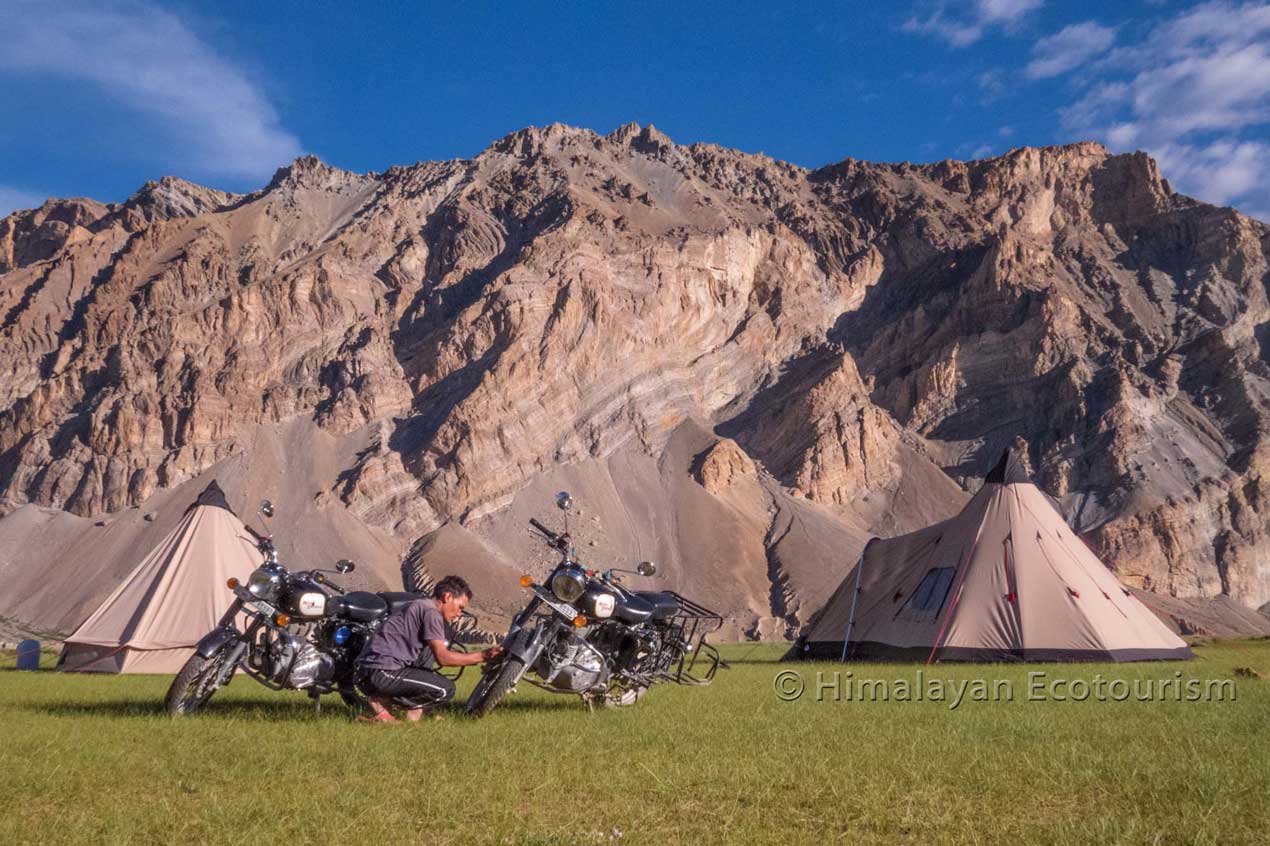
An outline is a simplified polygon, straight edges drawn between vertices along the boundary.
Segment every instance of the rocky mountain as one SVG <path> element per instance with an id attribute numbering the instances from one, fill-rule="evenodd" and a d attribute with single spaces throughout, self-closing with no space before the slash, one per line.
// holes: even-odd
<path id="1" fill-rule="evenodd" d="M 451 569 L 470 575 L 486 611 L 499 616 L 518 600 L 518 568 L 547 566 L 522 528 L 528 515 L 550 515 L 550 492 L 570 488 L 582 509 L 573 519 L 586 556 L 615 563 L 656 556 L 670 584 L 727 613 L 733 632 L 785 637 L 798 629 L 850 567 L 868 535 L 902 532 L 954 513 L 1006 444 L 1024 441 L 1037 478 L 1128 585 L 1176 598 L 1216 597 L 1254 607 L 1270 601 L 1267 531 L 1270 392 L 1270 226 L 1174 193 L 1145 154 L 1112 155 L 1096 144 L 1017 149 L 992 160 L 911 165 L 844 161 L 815 171 L 710 145 L 677 145 L 652 127 L 626 126 L 608 135 L 556 125 L 511 133 L 474 158 L 353 174 L 301 157 L 255 194 L 234 196 L 166 177 L 118 205 L 59 199 L 0 220 L 0 547 L 0 574 L 21 589 L 0 600 L 0 615 L 48 627 L 70 627 L 206 479 L 218 478 L 245 512 L 260 495 L 277 499 L 283 552 L 302 558 L 358 554 L 371 583 Z"/>

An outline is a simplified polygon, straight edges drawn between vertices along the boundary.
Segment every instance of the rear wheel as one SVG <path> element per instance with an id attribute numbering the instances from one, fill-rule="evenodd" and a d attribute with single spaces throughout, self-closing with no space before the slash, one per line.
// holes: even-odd
<path id="1" fill-rule="evenodd" d="M 513 688 L 523 673 L 526 665 L 521 659 L 508 655 L 498 667 L 484 674 L 469 697 L 465 707 L 466 714 L 481 718 L 492 711 Z"/>
<path id="2" fill-rule="evenodd" d="M 220 686 L 219 679 L 223 663 L 228 653 L 228 648 L 223 648 L 211 657 L 204 657 L 196 653 L 190 657 L 175 678 L 165 697 L 165 708 L 170 715 L 177 716 L 192 714 L 201 708 L 211 697 Z"/>

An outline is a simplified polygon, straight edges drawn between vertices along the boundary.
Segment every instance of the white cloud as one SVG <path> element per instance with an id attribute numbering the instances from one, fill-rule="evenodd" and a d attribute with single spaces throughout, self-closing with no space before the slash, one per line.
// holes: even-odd
<path id="1" fill-rule="evenodd" d="M 985 104 L 993 102 L 1006 94 L 1008 90 L 1003 73 L 997 69 L 991 69 L 980 73 L 974 78 L 983 95 L 982 102 Z"/>
<path id="2" fill-rule="evenodd" d="M 1078 67 L 1087 61 L 1106 52 L 1115 40 L 1115 30 L 1090 21 L 1081 23 L 1068 26 L 1053 35 L 1038 41 L 1032 49 L 1032 61 L 1025 67 L 1025 74 L 1032 79 L 1053 77 Z"/>
<path id="3" fill-rule="evenodd" d="M 992 154 L 992 146 L 985 144 L 981 144 L 972 150 L 970 157 L 973 160 L 982 159 L 988 157 Z"/>
<path id="4" fill-rule="evenodd" d="M 1080 68 L 1072 77 L 1080 93 L 1075 101 L 1060 111 L 1062 126 L 1070 133 L 1102 139 L 1113 151 L 1144 149 L 1158 159 L 1162 173 L 1177 189 L 1210 202 L 1265 209 L 1270 203 L 1270 168 L 1265 164 L 1270 145 L 1249 137 L 1263 138 L 1270 123 L 1270 3 L 1262 1 L 1238 4 L 1222 1 L 1204 3 L 1159 23 L 1135 43 L 1093 49 L 1077 62 L 1060 62 L 1054 45 L 1071 27 L 1037 43 L 1027 75 L 1037 77 L 1058 75 Z"/>
<path id="5" fill-rule="evenodd" d="M 0 71 L 57 76 L 94 84 L 127 107 L 156 118 L 182 142 L 189 166 L 214 175 L 251 178 L 266 176 L 302 151 L 299 140 L 280 125 L 278 114 L 259 86 L 239 67 L 206 44 L 175 15 L 143 2 L 46 4 L 20 0 L 0 8 L 0 29 L 6 33 L 0 44 Z M 138 140 L 139 145 L 156 143 L 152 137 Z"/>
<path id="6" fill-rule="evenodd" d="M 1153 152 L 1165 176 L 1179 183 L 1201 186 L 1206 199 L 1216 203 L 1227 204 L 1238 198 L 1264 188 L 1270 181 L 1270 145 L 1255 141 L 1235 142 L 1223 140 L 1204 145 L 1167 144 L 1156 147 Z"/>
<path id="7" fill-rule="evenodd" d="M 44 202 L 45 197 L 31 192 L 6 186 L 0 185 L 0 218 L 7 216 L 13 211 L 38 207 Z"/>
<path id="8" fill-rule="evenodd" d="M 902 31 L 939 37 L 955 47 L 965 47 L 980 40 L 988 29 L 995 26 L 1009 26 L 1015 24 L 1028 13 L 1040 8 L 1044 0 L 971 0 L 971 2 L 950 3 L 941 1 L 924 18 L 914 14 L 902 26 Z"/>

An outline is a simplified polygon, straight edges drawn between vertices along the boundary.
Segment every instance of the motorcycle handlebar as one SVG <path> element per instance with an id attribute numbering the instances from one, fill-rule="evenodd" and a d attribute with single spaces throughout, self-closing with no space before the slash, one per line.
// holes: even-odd
<path id="1" fill-rule="evenodd" d="M 333 590 L 339 594 L 347 593 L 346 589 L 333 582 L 322 573 L 322 571 L 316 569 L 309 571 L 294 574 L 299 577 L 306 577 L 311 578 L 320 584 Z"/>
<path id="2" fill-rule="evenodd" d="M 549 545 L 558 550 L 563 551 L 568 547 L 569 541 L 569 534 L 562 535 L 554 532 L 538 521 L 534 518 L 530 518 L 529 522 L 532 527 L 544 535 Z"/>
<path id="3" fill-rule="evenodd" d="M 559 536 L 534 518 L 530 518 L 529 522 L 531 526 L 539 531 L 543 534 L 550 540 L 554 542 L 559 540 Z"/>

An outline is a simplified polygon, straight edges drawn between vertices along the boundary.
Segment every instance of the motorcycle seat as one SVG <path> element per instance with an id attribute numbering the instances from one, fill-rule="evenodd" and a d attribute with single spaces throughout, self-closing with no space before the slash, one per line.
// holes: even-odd
<path id="1" fill-rule="evenodd" d="M 636 595 L 648 602 L 653 608 L 652 619 L 658 623 L 672 618 L 681 610 L 678 600 L 670 593 L 661 591 L 637 591 Z"/>
<path id="2" fill-rule="evenodd" d="M 378 594 L 387 604 L 389 613 L 394 612 L 400 607 L 414 601 L 430 598 L 426 595 L 421 593 L 405 592 L 381 592 Z"/>
<path id="3" fill-rule="evenodd" d="M 645 622 L 652 618 L 655 610 L 653 605 L 638 595 L 619 595 L 616 599 L 616 603 L 613 616 L 618 620 L 629 625 L 633 625 Z"/>
<path id="4" fill-rule="evenodd" d="M 352 591 L 332 598 L 328 601 L 328 613 L 334 616 L 365 623 L 373 622 L 387 615 L 389 610 L 387 601 L 377 594 L 364 591 Z"/>

